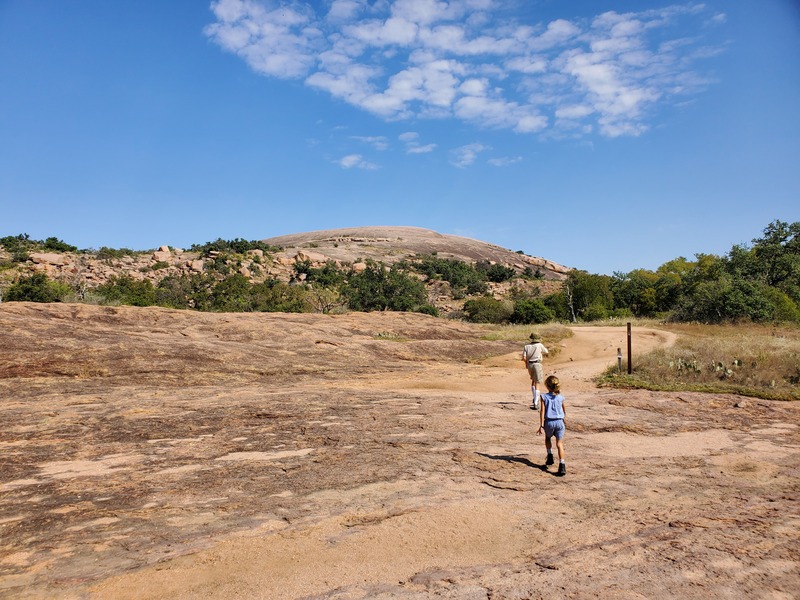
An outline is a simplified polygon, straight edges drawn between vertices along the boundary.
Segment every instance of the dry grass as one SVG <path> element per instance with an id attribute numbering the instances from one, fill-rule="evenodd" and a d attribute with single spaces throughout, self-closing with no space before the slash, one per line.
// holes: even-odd
<path id="1" fill-rule="evenodd" d="M 657 390 L 686 390 L 737 393 L 742 395 L 778 399 L 800 399 L 800 328 L 751 325 L 713 326 L 691 324 L 671 324 L 669 329 L 680 334 L 677 343 L 671 348 L 658 350 L 641 357 L 635 362 L 633 375 L 618 376 L 615 369 L 610 369 L 601 378 L 601 384 L 625 387 L 638 387 Z"/>
<path id="2" fill-rule="evenodd" d="M 555 356 L 560 350 L 560 342 L 564 339 L 571 337 L 573 333 L 569 327 L 559 323 L 549 323 L 538 325 L 485 325 L 487 331 L 481 338 L 490 341 L 514 341 L 523 344 L 527 343 L 532 332 L 537 332 L 542 336 L 544 345 L 550 350 L 549 356 Z"/>

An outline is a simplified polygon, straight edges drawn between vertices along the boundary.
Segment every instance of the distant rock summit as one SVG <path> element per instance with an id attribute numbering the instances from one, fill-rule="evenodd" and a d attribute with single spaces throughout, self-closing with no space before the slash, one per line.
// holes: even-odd
<path id="1" fill-rule="evenodd" d="M 543 258 L 530 256 L 481 241 L 459 236 L 439 233 L 428 229 L 404 226 L 369 226 L 305 232 L 263 239 L 266 244 L 283 248 L 281 254 L 290 261 L 307 259 L 314 263 L 322 263 L 331 260 L 341 263 L 359 263 L 369 259 L 389 264 L 421 255 L 434 255 L 439 258 L 459 260 L 472 263 L 484 261 L 493 264 L 500 264 L 522 272 L 529 269 L 545 280 L 562 280 L 571 269 Z"/>

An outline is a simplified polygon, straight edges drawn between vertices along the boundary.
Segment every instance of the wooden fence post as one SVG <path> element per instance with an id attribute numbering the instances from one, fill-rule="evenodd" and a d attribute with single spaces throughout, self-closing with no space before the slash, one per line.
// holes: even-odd
<path id="1" fill-rule="evenodd" d="M 627 322 L 627 354 L 628 362 L 627 371 L 629 375 L 632 374 L 632 335 L 631 322 Z"/>

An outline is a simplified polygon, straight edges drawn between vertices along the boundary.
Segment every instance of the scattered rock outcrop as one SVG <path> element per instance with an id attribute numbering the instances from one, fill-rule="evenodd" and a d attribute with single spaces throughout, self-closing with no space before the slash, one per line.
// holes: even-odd
<path id="1" fill-rule="evenodd" d="M 255 249 L 240 255 L 221 255 L 213 250 L 205 255 L 164 245 L 155 250 L 109 257 L 102 253 L 32 252 L 28 261 L 17 264 L 16 268 L 0 272 L 0 286 L 9 284 L 22 272 L 44 272 L 49 278 L 66 283 L 77 289 L 89 290 L 108 282 L 114 277 L 127 276 L 137 280 L 149 280 L 155 285 L 166 277 L 203 273 L 222 258 L 230 272 L 238 273 L 255 283 L 271 278 L 286 282 L 305 279 L 302 275 L 298 277 L 294 267 L 299 262 L 307 262 L 314 269 L 332 261 L 339 267 L 351 267 L 357 272 L 365 271 L 370 260 L 390 265 L 422 255 L 433 255 L 439 258 L 460 260 L 470 263 L 483 262 L 509 267 L 520 273 L 528 272 L 537 275 L 536 281 L 516 280 L 512 283 L 489 284 L 489 294 L 502 299 L 512 287 L 538 287 L 544 294 L 557 290 L 570 269 L 546 259 L 527 255 L 477 240 L 413 227 L 359 227 L 296 234 L 266 239 L 266 243 L 278 249 L 272 252 Z M 429 285 L 431 301 L 446 312 L 459 309 L 462 302 L 454 302 L 448 285 L 435 282 Z M 0 247 L 0 262 L 9 262 L 9 256 Z"/>

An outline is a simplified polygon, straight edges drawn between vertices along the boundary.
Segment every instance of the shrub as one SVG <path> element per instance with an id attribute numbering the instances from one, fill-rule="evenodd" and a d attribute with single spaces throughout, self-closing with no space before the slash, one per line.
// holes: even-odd
<path id="1" fill-rule="evenodd" d="M 611 312 L 603 301 L 594 301 L 581 312 L 581 318 L 585 321 L 593 321 L 602 320 L 608 318 Z"/>
<path id="2" fill-rule="evenodd" d="M 528 279 L 533 279 L 540 280 L 544 278 L 544 275 L 538 266 L 535 271 L 529 266 L 526 266 L 522 272 L 521 277 Z"/>
<path id="3" fill-rule="evenodd" d="M 453 290 L 454 296 L 468 294 L 484 294 L 487 288 L 486 282 L 487 278 L 486 274 L 472 265 L 462 261 L 451 259 L 441 259 L 431 255 L 418 258 L 412 265 L 413 270 L 425 275 L 430 280 L 440 279 L 448 282 Z"/>
<path id="4" fill-rule="evenodd" d="M 543 301 L 546 307 L 553 311 L 556 320 L 563 321 L 568 321 L 572 320 L 570 310 L 565 293 L 561 292 L 557 292 L 546 296 Z"/>
<path id="5" fill-rule="evenodd" d="M 764 297 L 770 305 L 771 320 L 779 322 L 796 322 L 800 321 L 800 308 L 788 295 L 778 288 L 772 287 L 767 287 L 763 289 Z"/>
<path id="6" fill-rule="evenodd" d="M 29 251 L 35 246 L 35 242 L 31 240 L 28 234 L 20 234 L 16 236 L 8 236 L 0 238 L 0 244 L 10 253 L 12 262 L 18 263 L 27 261 L 29 258 Z"/>
<path id="7" fill-rule="evenodd" d="M 231 240 L 225 240 L 218 238 L 217 240 L 203 244 L 193 244 L 189 250 L 200 253 L 204 257 L 208 257 L 211 252 L 243 254 L 250 250 L 261 250 L 267 253 L 275 250 L 275 248 L 261 241 L 255 240 L 249 241 L 239 238 Z"/>
<path id="8" fill-rule="evenodd" d="M 309 312 L 311 308 L 306 289 L 300 286 L 289 285 L 275 280 L 268 280 L 264 282 L 252 285 L 250 290 L 251 302 L 249 310 L 261 312 Z"/>
<path id="9" fill-rule="evenodd" d="M 298 275 L 302 274 L 306 275 L 305 281 L 308 283 L 314 283 L 326 288 L 337 289 L 345 282 L 347 276 L 345 272 L 339 268 L 334 261 L 328 261 L 321 267 L 317 268 L 311 267 L 311 261 L 307 259 L 302 261 L 296 261 L 294 265 L 295 274 L 292 279 L 299 279 Z"/>
<path id="10" fill-rule="evenodd" d="M 176 276 L 172 275 L 162 279 L 156 287 L 156 304 L 164 307 L 181 309 L 190 308 L 206 311 L 210 309 L 212 289 L 216 283 L 216 279 L 211 274 L 197 274 Z"/>
<path id="11" fill-rule="evenodd" d="M 437 317 L 440 315 L 439 311 L 437 307 L 431 304 L 423 304 L 418 308 L 416 312 L 417 312 Z"/>
<path id="12" fill-rule="evenodd" d="M 106 301 L 135 306 L 151 306 L 156 304 L 156 292 L 152 283 L 148 280 L 137 280 L 127 275 L 121 276 L 112 276 L 107 283 L 98 286 L 97 293 L 104 297 Z"/>
<path id="13" fill-rule="evenodd" d="M 492 323 L 496 324 L 509 322 L 514 309 L 507 303 L 496 299 L 490 296 L 483 296 L 478 298 L 467 300 L 464 305 L 464 311 L 467 315 L 467 320 L 477 323 Z"/>
<path id="14" fill-rule="evenodd" d="M 536 299 L 522 299 L 514 302 L 514 309 L 510 319 L 510 323 L 522 324 L 545 323 L 551 321 L 555 318 L 555 312 L 550 308 L 546 306 L 542 300 Z"/>
<path id="15" fill-rule="evenodd" d="M 7 289 L 5 296 L 5 301 L 19 301 L 40 302 L 44 303 L 53 302 L 61 302 L 71 291 L 69 287 L 65 284 L 52 281 L 43 273 L 36 273 L 29 276 L 21 278 Z"/>
<path id="16" fill-rule="evenodd" d="M 102 260 L 120 259 L 125 256 L 131 256 L 135 254 L 133 250 L 126 248 L 116 249 L 103 246 L 96 253 L 96 258 Z"/>
<path id="17" fill-rule="evenodd" d="M 499 283 L 510 280 L 516 275 L 516 271 L 512 268 L 499 264 L 490 265 L 485 262 L 480 262 L 476 265 L 476 269 L 483 272 L 488 280 L 495 283 Z"/>
<path id="18" fill-rule="evenodd" d="M 50 251 L 59 252 L 77 252 L 78 248 L 75 246 L 70 245 L 55 237 L 48 237 L 43 244 L 43 248 Z"/>
<path id="19" fill-rule="evenodd" d="M 365 270 L 360 273 L 351 273 L 347 283 L 342 290 L 351 309 L 361 311 L 387 310 L 404 311 L 414 310 L 426 302 L 426 291 L 424 285 L 421 281 L 394 267 L 387 271 L 382 264 L 369 261 Z"/>
<path id="20" fill-rule="evenodd" d="M 341 294 L 338 290 L 315 285 L 310 287 L 307 291 L 305 301 L 312 311 L 327 314 L 341 308 L 344 303 L 341 298 Z"/>
<path id="21" fill-rule="evenodd" d="M 217 312 L 242 312 L 252 310 L 251 286 L 249 279 L 238 273 L 229 276 L 216 283 L 213 288 L 210 299 L 210 310 Z"/>

